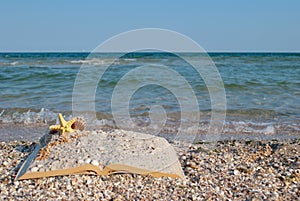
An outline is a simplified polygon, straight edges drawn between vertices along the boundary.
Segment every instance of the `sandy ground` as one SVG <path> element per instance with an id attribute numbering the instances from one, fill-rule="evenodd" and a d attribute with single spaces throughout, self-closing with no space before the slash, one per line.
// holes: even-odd
<path id="1" fill-rule="evenodd" d="M 118 174 L 109 176 L 79 175 L 62 176 L 18 181 L 14 181 L 19 165 L 33 149 L 34 145 L 31 141 L 0 142 L 0 200 L 114 200 L 227 200 L 299 200 L 300 194 L 300 139 L 290 139 L 281 141 L 275 140 L 262 141 L 228 140 L 220 141 L 211 149 L 207 149 L 209 144 L 201 143 L 184 146 L 177 144 L 172 144 L 176 151 L 185 175 L 185 179 L 157 178 L 132 174 Z"/>

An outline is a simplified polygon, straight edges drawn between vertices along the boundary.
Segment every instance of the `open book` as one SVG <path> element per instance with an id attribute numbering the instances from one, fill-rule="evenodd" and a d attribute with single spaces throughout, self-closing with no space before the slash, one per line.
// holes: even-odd
<path id="1" fill-rule="evenodd" d="M 175 178 L 183 178 L 183 172 L 175 151 L 171 145 L 163 138 L 151 135 L 129 131 L 117 130 L 106 132 L 100 130 L 98 131 L 78 131 L 66 134 L 64 136 L 58 135 L 54 135 L 47 133 L 36 146 L 34 150 L 27 158 L 21 167 L 16 178 L 18 180 L 62 175 L 79 174 L 87 174 L 108 175 L 118 173 L 132 173 L 144 175 L 151 175 L 156 177 L 165 176 Z"/>

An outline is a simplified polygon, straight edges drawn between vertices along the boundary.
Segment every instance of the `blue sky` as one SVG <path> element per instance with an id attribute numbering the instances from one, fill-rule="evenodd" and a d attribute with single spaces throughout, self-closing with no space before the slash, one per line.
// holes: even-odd
<path id="1" fill-rule="evenodd" d="M 279 1 L 275 0 L 253 0 L 249 1 L 243 0 L 213 0 L 167 1 L 161 0 L 141 1 L 102 1 L 90 0 L 86 1 L 32 0 L 23 1 L 9 0 L 2 0 L 0 4 L 0 51 L 88 51 L 92 50 L 105 40 L 119 33 L 139 28 L 159 28 L 170 29 L 186 35 L 194 40 L 208 51 L 273 51 L 287 52 L 292 51 L 300 52 L 300 0 Z"/>

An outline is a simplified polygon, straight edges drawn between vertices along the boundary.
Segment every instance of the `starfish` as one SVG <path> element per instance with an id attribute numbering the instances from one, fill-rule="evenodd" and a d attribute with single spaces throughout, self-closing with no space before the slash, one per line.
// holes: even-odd
<path id="1" fill-rule="evenodd" d="M 58 116 L 59 117 L 60 125 L 53 125 L 49 127 L 51 133 L 57 131 L 59 131 L 61 136 L 63 136 L 65 132 L 72 132 L 76 131 L 74 129 L 74 124 L 77 120 L 77 118 L 75 117 L 70 120 L 71 121 L 66 121 L 63 117 L 61 113 L 59 113 Z"/>

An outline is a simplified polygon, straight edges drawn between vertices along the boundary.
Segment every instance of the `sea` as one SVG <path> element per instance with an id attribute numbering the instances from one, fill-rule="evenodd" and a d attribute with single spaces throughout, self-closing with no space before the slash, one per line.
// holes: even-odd
<path id="1" fill-rule="evenodd" d="M 57 114 L 62 113 L 67 120 L 74 116 L 74 87 L 81 69 L 88 66 L 97 71 L 105 71 L 102 77 L 96 73 L 90 79 L 96 79 L 93 102 L 96 120 L 88 125 L 88 129 L 113 129 L 118 128 L 113 112 L 115 102 L 112 101 L 114 91 L 121 82 L 125 91 L 127 85 L 132 86 L 136 83 L 136 90 L 128 93 L 130 97 L 123 97 L 127 105 L 129 117 L 123 117 L 133 119 L 129 123 L 146 128 L 151 123 L 151 111 L 162 110 L 166 120 L 159 126 L 159 130 L 156 134 L 169 139 L 176 135 L 181 123 L 188 120 L 181 118 L 183 108 L 179 101 L 181 94 L 192 90 L 199 108 L 200 114 L 199 122 L 192 122 L 200 127 L 197 133 L 204 138 L 212 122 L 212 101 L 213 91 L 209 91 L 205 81 L 190 64 L 182 59 L 180 53 L 176 54 L 159 52 L 139 52 L 124 54 L 116 59 L 116 53 L 100 53 L 91 58 L 89 53 L 40 53 L 0 53 L 0 141 L 25 140 L 36 141 L 46 132 L 49 125 L 58 123 Z M 218 139 L 271 139 L 300 138 L 300 53 L 208 53 L 208 56 L 220 75 L 224 88 L 226 103 L 226 117 L 223 122 Z M 170 76 L 166 78 L 160 75 L 165 71 L 151 73 L 151 68 L 155 65 L 170 68 L 170 75 L 180 75 L 190 87 L 183 87 L 176 76 Z M 193 60 L 201 60 L 201 53 L 182 53 L 183 57 Z M 139 71 L 132 76 L 127 76 L 136 69 L 144 70 L 144 74 Z M 144 83 L 150 83 L 147 85 L 139 85 L 140 77 L 143 77 Z M 168 83 L 172 83 L 172 87 L 179 90 L 168 90 Z M 155 83 L 161 77 L 164 82 Z M 117 100 L 123 101 L 122 97 Z"/>

